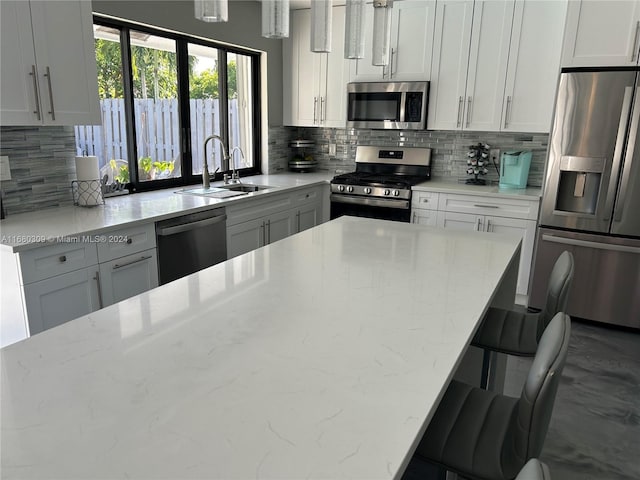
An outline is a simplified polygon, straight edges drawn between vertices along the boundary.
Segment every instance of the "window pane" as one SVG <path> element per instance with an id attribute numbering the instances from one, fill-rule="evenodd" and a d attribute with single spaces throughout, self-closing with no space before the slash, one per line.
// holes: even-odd
<path id="1" fill-rule="evenodd" d="M 129 174 L 124 103 L 124 93 L 120 38 L 120 33 L 118 29 L 98 25 L 94 25 L 94 32 L 99 94 L 102 117 L 102 125 L 75 126 L 75 133 L 76 145 L 78 155 L 92 155 L 98 157 L 101 176 L 108 175 L 108 183 L 113 183 L 116 179 L 122 183 L 129 183 Z"/>
<path id="2" fill-rule="evenodd" d="M 218 49 L 195 44 L 188 44 L 189 64 L 190 125 L 191 133 L 192 169 L 194 175 L 201 175 L 203 170 L 204 151 L 203 147 L 205 139 L 213 134 L 220 135 L 220 105 L 218 67 Z M 213 140 L 207 144 L 207 161 L 209 170 L 212 175 L 217 168 L 221 169 L 221 149 L 220 142 Z"/>
<path id="3" fill-rule="evenodd" d="M 244 55 L 232 53 L 228 53 L 227 60 L 228 103 L 229 121 L 229 134 L 230 152 L 234 151 L 232 160 L 237 169 L 248 168 L 254 166 L 253 151 L 254 140 L 253 135 L 253 100 L 252 69 L 251 57 Z"/>
<path id="4" fill-rule="evenodd" d="M 131 60 L 133 76 L 133 90 L 138 172 L 140 182 L 180 176 L 181 152 L 180 146 L 176 46 L 173 40 L 133 30 L 130 32 L 131 48 Z"/>

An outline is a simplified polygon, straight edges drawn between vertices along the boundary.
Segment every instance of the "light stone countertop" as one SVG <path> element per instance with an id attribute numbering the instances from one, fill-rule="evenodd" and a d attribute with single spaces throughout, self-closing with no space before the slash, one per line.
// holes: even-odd
<path id="1" fill-rule="evenodd" d="M 432 178 L 431 180 L 424 182 L 413 187 L 413 191 L 430 191 L 448 193 L 458 193 L 463 194 L 502 198 L 507 197 L 519 198 L 529 200 L 540 200 L 541 192 L 541 187 L 529 187 L 525 189 L 502 189 L 497 185 L 469 185 L 453 180 L 438 178 Z"/>
<path id="2" fill-rule="evenodd" d="M 19 252 L 54 242 L 56 238 L 101 234 L 116 228 L 157 221 L 179 215 L 251 201 L 258 197 L 328 182 L 336 174 L 326 171 L 308 173 L 285 173 L 270 175 L 260 175 L 243 178 L 242 182 L 273 186 L 275 188 L 224 199 L 218 199 L 187 194 L 176 194 L 181 187 L 107 198 L 104 205 L 92 208 L 72 206 L 44 210 L 9 216 L 0 222 L 0 248 L 8 248 L 13 252 Z M 450 180 L 436 178 L 412 187 L 416 191 L 433 191 L 499 197 L 509 196 L 532 200 L 540 200 L 540 188 L 529 188 L 522 190 L 502 190 L 495 186 L 481 186 L 467 185 Z M 222 182 L 215 182 L 211 186 L 219 186 Z"/>
<path id="3" fill-rule="evenodd" d="M 174 193 L 184 188 L 181 187 L 107 198 L 104 205 L 88 208 L 73 206 L 49 209 L 9 216 L 0 222 L 0 245 L 4 248 L 10 248 L 14 253 L 41 246 L 45 243 L 54 242 L 56 238 L 100 234 L 115 228 L 153 222 L 183 214 L 249 201 L 273 193 L 280 193 L 294 189 L 324 183 L 333 178 L 334 174 L 325 171 L 314 173 L 287 173 L 272 175 L 262 175 L 242 178 L 242 182 L 271 186 L 275 188 L 224 199 L 218 199 L 187 194 Z M 211 186 L 219 186 L 223 182 L 214 182 Z"/>
<path id="4" fill-rule="evenodd" d="M 1 374 L 1 465 L 3 479 L 50 478 L 81 479 L 107 478 L 316 479 L 399 479 L 490 301 L 519 250 L 520 239 L 491 233 L 459 232 L 398 222 L 342 217 L 41 333 L 0 350 Z"/>

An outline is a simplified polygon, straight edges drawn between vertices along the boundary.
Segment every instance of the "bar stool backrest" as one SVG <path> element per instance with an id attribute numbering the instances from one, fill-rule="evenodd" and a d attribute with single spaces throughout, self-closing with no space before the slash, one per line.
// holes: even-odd
<path id="1" fill-rule="evenodd" d="M 541 320 L 538 324 L 537 338 L 540 339 L 547 326 L 557 313 L 566 311 L 568 296 L 574 273 L 574 261 L 572 253 L 568 251 L 564 251 L 557 259 L 551 272 L 547 289 L 546 301 Z"/>
<path id="2" fill-rule="evenodd" d="M 514 477 L 519 469 L 528 459 L 540 456 L 548 428 L 561 375 L 567 356 L 571 326 L 570 317 L 560 311 L 551 321 L 542 336 L 533 362 L 512 419 L 509 434 L 503 448 L 503 463 L 505 472 L 511 471 Z"/>

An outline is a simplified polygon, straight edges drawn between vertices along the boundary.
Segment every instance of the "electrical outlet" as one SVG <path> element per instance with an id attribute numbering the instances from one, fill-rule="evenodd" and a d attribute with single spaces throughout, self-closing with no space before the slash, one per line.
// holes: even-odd
<path id="1" fill-rule="evenodd" d="M 490 158 L 495 164 L 499 164 L 500 160 L 500 149 L 495 148 L 491 148 L 489 152 Z"/>
<path id="2" fill-rule="evenodd" d="M 337 145 L 334 143 L 330 143 L 329 146 L 329 156 L 335 157 L 336 155 Z"/>
<path id="3" fill-rule="evenodd" d="M 11 180 L 11 173 L 10 168 L 9 157 L 7 156 L 0 156 L 0 180 Z"/>

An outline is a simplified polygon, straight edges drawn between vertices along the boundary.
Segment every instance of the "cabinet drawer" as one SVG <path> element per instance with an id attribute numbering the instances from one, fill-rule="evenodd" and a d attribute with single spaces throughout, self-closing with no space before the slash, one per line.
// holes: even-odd
<path id="1" fill-rule="evenodd" d="M 311 189 L 296 191 L 292 194 L 292 202 L 294 207 L 305 204 L 317 201 L 321 198 L 321 193 L 319 188 Z"/>
<path id="2" fill-rule="evenodd" d="M 23 252 L 18 253 L 22 279 L 24 285 L 93 265 L 98 264 L 97 255 L 96 243 L 73 242 L 71 243 L 60 243 Z"/>
<path id="3" fill-rule="evenodd" d="M 439 205 L 438 210 L 450 212 L 467 213 L 479 215 L 487 215 L 535 220 L 537 219 L 538 209 L 538 201 L 513 199 L 505 197 L 501 198 L 479 196 L 463 195 L 441 194 L 439 198 Z"/>
<path id="4" fill-rule="evenodd" d="M 417 191 L 412 191 L 412 209 L 421 209 L 436 210 L 438 209 L 439 193 L 435 192 Z"/>
<path id="5" fill-rule="evenodd" d="M 97 244 L 98 258 L 100 263 L 153 248 L 156 246 L 155 231 L 155 224 L 151 223 L 110 231 L 100 236 L 105 239 Z"/>
<path id="6" fill-rule="evenodd" d="M 234 225 L 273 214 L 274 213 L 292 208 L 292 194 L 287 194 L 271 195 L 271 194 L 262 199 L 253 199 L 238 205 L 226 206 L 227 220 L 227 226 Z"/>

